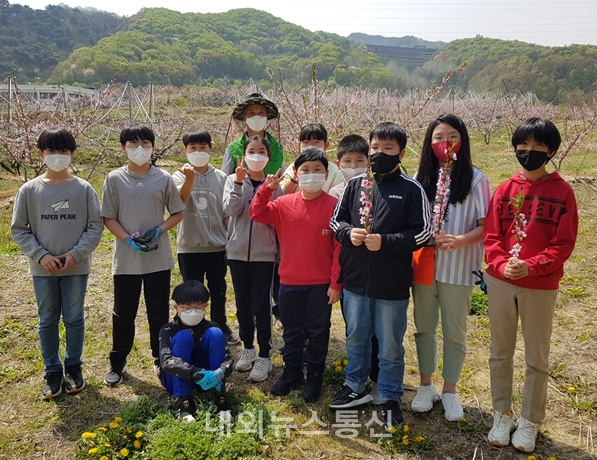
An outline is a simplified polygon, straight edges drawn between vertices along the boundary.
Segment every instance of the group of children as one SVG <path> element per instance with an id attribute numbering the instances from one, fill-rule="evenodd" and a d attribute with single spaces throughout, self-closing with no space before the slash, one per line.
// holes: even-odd
<path id="1" fill-rule="evenodd" d="M 447 420 L 456 421 L 464 416 L 456 390 L 466 353 L 466 321 L 475 282 L 472 272 L 480 270 L 485 246 L 491 332 L 490 366 L 494 421 L 488 440 L 494 444 L 531 452 L 545 412 L 549 347 L 556 295 L 564 264 L 574 248 L 578 218 L 573 189 L 556 173 L 547 173 L 546 164 L 559 148 L 560 135 L 551 121 L 539 118 L 528 119 L 515 131 L 511 142 L 523 170 L 498 187 L 492 198 L 488 179 L 472 164 L 468 133 L 461 119 L 451 114 L 440 116 L 428 126 L 415 179 L 400 171 L 407 141 L 406 131 L 392 122 L 380 123 L 369 133 L 369 141 L 353 133 L 338 141 L 336 165 L 327 160 L 328 135 L 322 124 L 310 123 L 302 129 L 294 162 L 284 170 L 282 147 L 266 129 L 267 121 L 279 116 L 277 106 L 256 92 L 236 107 L 232 116 L 246 124 L 246 133 L 227 147 L 222 172 L 210 164 L 211 136 L 203 130 L 182 137 L 188 162 L 172 175 L 152 165 L 155 134 L 144 125 L 123 129 L 119 141 L 129 163 L 107 174 L 101 203 L 89 184 L 69 174 L 68 166 L 77 145 L 68 130 L 45 131 L 38 140 L 39 153 L 48 170 L 22 187 L 17 194 L 11 229 L 13 237 L 28 259 L 38 305 L 40 342 L 47 382 L 41 394 L 47 399 L 82 390 L 85 385 L 81 369 L 84 328 L 84 301 L 91 256 L 101 239 L 104 224 L 115 237 L 112 269 L 114 286 L 113 337 L 105 383 L 112 386 L 120 384 L 135 335 L 135 320 L 143 287 L 149 325 L 151 349 L 163 385 L 178 401 L 182 419 L 194 420 L 193 389 L 215 392 L 217 405 L 226 414 L 225 381 L 233 369 L 248 372 L 250 381 L 265 382 L 271 372 L 272 298 L 276 298 L 283 330 L 283 373 L 270 390 L 278 397 L 303 384 L 302 398 L 309 403 L 320 398 L 330 334 L 332 305 L 340 301 L 346 325 L 346 381 L 331 400 L 330 409 L 346 409 L 370 402 L 380 404 L 387 425 L 403 423 L 400 401 L 403 395 L 404 346 L 409 298 L 412 289 L 420 383 L 411 407 L 414 412 L 427 412 L 441 399 Z M 515 419 L 511 410 L 513 362 L 519 316 L 525 340 L 527 370 L 521 416 L 514 434 Z M 171 270 L 175 267 L 167 231 L 178 225 L 176 246 L 183 282 L 171 294 L 177 316 L 168 323 Z M 226 324 L 226 266 L 230 266 L 240 337 Z M 440 394 L 431 381 L 437 366 L 437 340 L 440 315 L 443 341 L 443 388 Z M 419 250 L 429 253 L 426 279 L 413 278 L 413 253 Z M 58 325 L 62 314 L 66 332 L 64 371 L 60 359 Z M 243 343 L 234 362 L 227 345 Z M 204 317 L 211 294 L 211 322 Z M 366 389 L 369 378 L 374 382 L 371 395 Z"/>

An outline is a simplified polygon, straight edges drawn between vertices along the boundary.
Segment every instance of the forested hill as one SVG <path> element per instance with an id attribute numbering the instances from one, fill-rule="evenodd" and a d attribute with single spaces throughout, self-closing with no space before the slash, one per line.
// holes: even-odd
<path id="1" fill-rule="evenodd" d="M 181 13 L 162 8 L 142 10 L 130 19 L 128 29 L 101 40 L 93 47 L 79 48 L 56 67 L 52 75 L 53 82 L 74 82 L 90 85 L 107 82 L 115 78 L 119 81 L 130 81 L 136 84 L 154 83 L 180 85 L 201 80 L 213 83 L 214 79 L 223 78 L 244 80 L 251 78 L 257 81 L 268 78 L 267 69 L 282 69 L 286 81 L 303 84 L 311 79 L 311 66 L 316 66 L 318 78 L 322 80 L 334 79 L 337 84 L 394 87 L 400 82 L 375 55 L 366 51 L 366 47 L 335 34 L 311 31 L 282 20 L 268 13 L 253 9 L 237 9 L 222 13 Z"/>
<path id="2" fill-rule="evenodd" d="M 114 14 L 100 11 L 85 11 L 81 9 L 58 6 L 49 6 L 42 10 L 35 10 L 29 7 L 16 4 L 11 5 L 7 0 L 0 0 L 0 80 L 15 74 L 21 82 L 42 81 L 49 77 L 55 65 L 62 60 L 66 59 L 75 48 L 93 45 L 101 38 L 113 34 L 126 26 L 127 20 Z"/>

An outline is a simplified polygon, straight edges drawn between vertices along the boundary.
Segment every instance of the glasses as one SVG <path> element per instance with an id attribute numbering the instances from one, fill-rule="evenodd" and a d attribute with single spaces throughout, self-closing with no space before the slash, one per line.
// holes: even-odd
<path id="1" fill-rule="evenodd" d="M 434 137 L 432 140 L 433 143 L 448 142 L 460 142 L 461 140 L 462 139 L 458 136 L 454 135 L 455 136 L 445 137 Z"/>
<path id="2" fill-rule="evenodd" d="M 188 305 L 175 304 L 175 306 L 177 306 L 180 311 L 185 312 L 195 309 L 196 310 L 206 310 L 207 306 L 207 303 L 198 303 L 194 304 Z"/>

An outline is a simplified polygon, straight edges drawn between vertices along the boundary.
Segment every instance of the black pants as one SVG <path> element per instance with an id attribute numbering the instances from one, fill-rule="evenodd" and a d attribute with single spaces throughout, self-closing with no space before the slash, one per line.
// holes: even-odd
<path id="1" fill-rule="evenodd" d="M 170 270 L 167 270 L 140 275 L 114 275 L 114 296 L 113 323 L 113 345 L 110 355 L 110 362 L 112 367 L 120 368 L 125 365 L 126 359 L 132 348 L 135 334 L 135 320 L 138 310 L 142 284 L 150 332 L 150 341 L 153 359 L 159 359 L 159 332 L 163 325 L 167 324 L 169 320 Z"/>
<path id="2" fill-rule="evenodd" d="M 269 357 L 269 352 L 272 347 L 271 343 L 272 327 L 271 298 L 274 262 L 247 262 L 236 260 L 228 260 L 235 294 L 240 337 L 246 349 L 254 348 L 255 328 L 257 333 L 257 340 L 259 347 L 259 357 Z"/>
<path id="3" fill-rule="evenodd" d="M 211 320 L 217 323 L 227 336 L 231 331 L 227 324 L 226 309 L 226 289 L 227 291 L 226 276 L 227 268 L 226 264 L 225 251 L 220 252 L 204 253 L 178 253 L 178 261 L 180 270 L 184 281 L 193 279 L 204 283 L 205 277 L 207 280 L 207 286 L 210 292 Z"/>
<path id="4" fill-rule="evenodd" d="M 284 328 L 283 336 L 284 342 L 284 359 L 285 367 L 289 369 L 302 369 L 304 361 L 307 365 L 309 371 L 323 372 L 325 368 L 325 360 L 328 353 L 331 322 L 331 313 L 332 307 L 329 303 L 328 291 L 329 285 L 289 285 L 281 284 L 279 294 L 281 322 Z"/>

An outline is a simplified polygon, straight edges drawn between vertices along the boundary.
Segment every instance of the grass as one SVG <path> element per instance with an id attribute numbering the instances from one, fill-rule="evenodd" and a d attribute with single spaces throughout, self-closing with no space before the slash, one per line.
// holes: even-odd
<path id="1" fill-rule="evenodd" d="M 110 423 L 119 415 L 129 424 L 142 423 L 149 444 L 146 458 L 185 458 L 171 449 L 180 439 L 197 440 L 187 458 L 199 458 L 201 452 L 210 452 L 216 458 L 252 457 L 257 458 L 305 458 L 488 459 L 494 458 L 523 459 L 529 457 L 509 448 L 499 449 L 488 444 L 485 437 L 492 423 L 492 413 L 488 371 L 489 331 L 483 294 L 475 294 L 474 314 L 468 318 L 468 352 L 459 390 L 465 409 L 465 420 L 455 423 L 445 421 L 440 403 L 427 414 L 414 414 L 408 409 L 419 382 L 411 307 L 405 343 L 405 395 L 402 401 L 408 432 L 402 426 L 388 438 L 376 437 L 371 434 L 386 434 L 372 420 L 379 408 L 366 406 L 347 414 L 331 412 L 327 406 L 342 381 L 342 373 L 336 370 L 345 360 L 343 319 L 337 305 L 333 308 L 330 347 L 323 395 L 320 401 L 307 405 L 296 391 L 284 398 L 269 396 L 269 389 L 281 374 L 282 360 L 279 350 L 282 345 L 281 331 L 274 329 L 272 359 L 276 370 L 266 382 L 255 384 L 248 382 L 246 373 L 234 372 L 231 377 L 235 417 L 263 406 L 271 418 L 286 419 L 277 423 L 293 427 L 269 431 L 266 438 L 239 437 L 214 441 L 214 433 L 206 433 L 205 425 L 185 426 L 173 420 L 173 404 L 153 371 L 144 305 L 139 310 L 135 345 L 131 353 L 124 385 L 110 389 L 103 384 L 111 341 L 112 278 L 110 274 L 112 239 L 106 230 L 96 253 L 86 299 L 87 329 L 84 354 L 87 388 L 77 396 L 65 395 L 55 401 L 42 401 L 40 397 L 43 364 L 38 349 L 36 309 L 32 285 L 25 258 L 15 249 L 8 232 L 12 207 L 11 200 L 20 184 L 16 178 L 0 175 L 0 366 L 0 412 L 2 423 L 0 459 L 42 458 L 51 459 L 75 458 L 82 433 Z M 597 175 L 597 159 L 587 156 L 582 171 L 583 180 L 578 180 L 581 158 L 572 157 L 564 165 L 563 176 L 572 183 L 579 203 L 581 227 L 575 252 L 567 264 L 555 315 L 551 355 L 547 414 L 534 457 L 548 459 L 551 455 L 559 460 L 597 458 L 593 437 L 597 415 L 597 363 L 594 355 L 597 344 L 597 318 L 596 311 L 597 261 L 594 255 L 593 235 L 597 234 L 597 211 L 594 206 Z M 495 136 L 492 145 L 486 146 L 481 139 L 473 139 L 474 162 L 489 176 L 493 188 L 516 171 L 516 163 L 501 136 Z M 515 410 L 519 412 L 524 376 L 524 350 L 520 336 L 515 356 Z M 417 159 L 411 154 L 405 161 L 408 172 L 414 172 Z M 100 191 L 104 172 L 93 175 L 91 183 Z M 228 312 L 234 313 L 234 295 L 229 281 Z M 172 285 L 181 281 L 178 271 L 173 270 Z M 441 366 L 434 379 L 441 385 Z M 338 424 L 345 424 L 347 432 L 339 432 Z M 327 430 L 328 434 L 304 433 Z"/>

